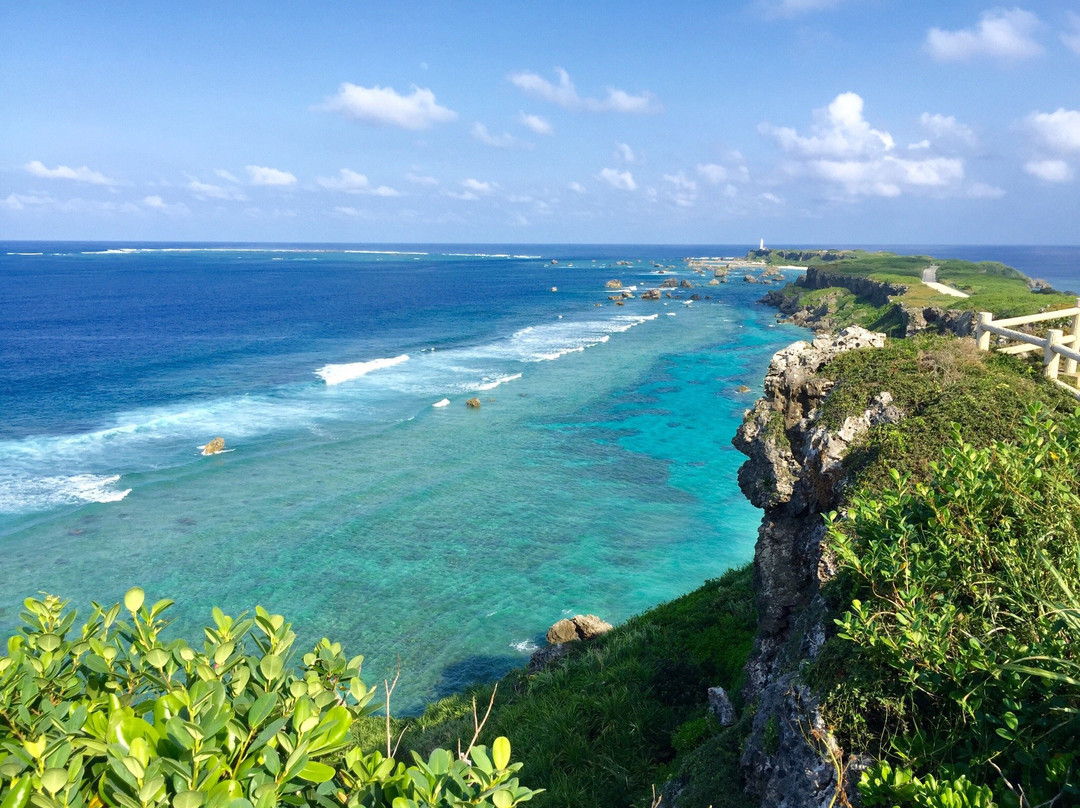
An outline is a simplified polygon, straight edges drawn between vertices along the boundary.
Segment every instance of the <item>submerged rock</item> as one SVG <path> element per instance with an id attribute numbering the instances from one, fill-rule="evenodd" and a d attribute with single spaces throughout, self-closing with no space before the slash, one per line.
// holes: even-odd
<path id="1" fill-rule="evenodd" d="M 212 455 L 225 451 L 225 442 L 223 437 L 216 437 L 202 447 L 202 455 Z"/>
<path id="2" fill-rule="evenodd" d="M 477 409 L 481 407 L 481 402 L 479 398 L 473 398 L 469 399 L 465 401 L 467 408 L 475 408 Z"/>

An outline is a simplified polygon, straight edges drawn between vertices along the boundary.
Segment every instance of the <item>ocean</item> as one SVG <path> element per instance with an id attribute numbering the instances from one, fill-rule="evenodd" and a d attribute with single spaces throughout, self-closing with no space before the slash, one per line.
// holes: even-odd
<path id="1" fill-rule="evenodd" d="M 428 701 L 524 664 L 555 619 L 583 612 L 619 622 L 751 559 L 760 514 L 741 496 L 734 475 L 742 460 L 729 441 L 759 392 L 771 353 L 807 335 L 756 302 L 764 288 L 734 275 L 729 283 L 710 287 L 681 260 L 689 256 L 738 256 L 752 246 L 200 245 L 0 243 L 0 627 L 14 628 L 23 599 L 43 591 L 61 595 L 84 613 L 92 600 L 108 604 L 139 584 L 151 599 L 172 598 L 175 632 L 196 642 L 214 604 L 233 614 L 262 605 L 294 622 L 299 652 L 324 635 L 365 656 L 365 677 L 373 684 L 402 670 L 395 711 L 417 711 Z M 661 271 L 694 284 L 680 299 L 640 300 L 640 289 L 657 285 Z M 636 295 L 617 307 L 604 283 L 618 279 Z M 219 435 L 228 451 L 206 458 L 199 448 Z M 1076 266 L 1080 251 L 1070 247 L 1058 266 Z M 1000 248 L 986 248 L 977 257 L 998 260 Z"/>

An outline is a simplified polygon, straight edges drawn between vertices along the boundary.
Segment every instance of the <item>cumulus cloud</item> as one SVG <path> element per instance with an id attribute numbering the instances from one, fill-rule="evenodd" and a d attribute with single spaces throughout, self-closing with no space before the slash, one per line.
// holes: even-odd
<path id="1" fill-rule="evenodd" d="M 697 164 L 696 169 L 697 173 L 710 183 L 715 185 L 736 181 L 745 182 L 749 180 L 749 173 L 747 168 L 740 164 L 729 166 L 713 163 Z M 737 153 L 733 156 L 741 160 L 741 156 Z"/>
<path id="2" fill-rule="evenodd" d="M 215 169 L 214 174 L 220 178 L 233 183 L 239 183 L 239 179 L 225 169 Z"/>
<path id="3" fill-rule="evenodd" d="M 239 188 L 226 187 L 202 182 L 197 179 L 193 179 L 187 184 L 187 188 L 199 199 L 213 199 L 243 201 L 247 201 L 247 197 Z"/>
<path id="4" fill-rule="evenodd" d="M 597 176 L 597 178 L 620 190 L 633 191 L 638 187 L 630 171 L 621 171 L 611 168 L 603 168 Z"/>
<path id="5" fill-rule="evenodd" d="M 636 162 L 636 156 L 632 148 L 626 143 L 617 142 L 616 147 L 615 156 L 627 163 L 632 163 Z"/>
<path id="6" fill-rule="evenodd" d="M 673 189 L 669 196 L 675 204 L 684 207 L 692 207 L 697 198 L 697 182 L 688 178 L 682 170 L 674 174 L 664 174 L 663 179 L 672 185 Z"/>
<path id="7" fill-rule="evenodd" d="M 1040 26 L 1039 18 L 1033 13 L 1019 8 L 1007 9 L 998 8 L 984 12 L 975 26 L 955 31 L 946 31 L 935 27 L 929 30 L 925 43 L 926 50 L 934 58 L 940 61 L 964 61 L 979 57 L 987 57 L 1008 60 L 1019 60 L 1039 56 L 1044 50 L 1033 37 Z"/>
<path id="8" fill-rule="evenodd" d="M 252 165 L 248 165 L 246 168 L 251 184 L 258 186 L 277 186 L 282 187 L 295 185 L 298 179 L 291 173 L 274 168 Z"/>
<path id="9" fill-rule="evenodd" d="M 552 125 L 547 120 L 540 116 L 532 114 L 528 114 L 520 110 L 518 119 L 521 124 L 529 129 L 536 134 L 541 135 L 552 135 L 554 132 Z"/>
<path id="10" fill-rule="evenodd" d="M 1080 55 L 1080 14 L 1071 11 L 1067 13 L 1070 30 L 1063 32 L 1060 36 L 1062 42 L 1071 50 L 1078 55 Z"/>
<path id="11" fill-rule="evenodd" d="M 466 190 L 475 194 L 488 195 L 492 194 L 498 187 L 497 183 L 482 181 L 472 178 L 467 178 L 462 183 Z"/>
<path id="12" fill-rule="evenodd" d="M 1057 153 L 1080 152 L 1080 110 L 1068 110 L 1060 108 L 1052 113 L 1035 112 L 1027 117 L 1026 124 L 1041 145 Z"/>
<path id="13" fill-rule="evenodd" d="M 411 95 L 401 95 L 392 88 L 375 86 L 368 88 L 346 82 L 341 84 L 337 95 L 327 99 L 318 109 L 337 112 L 348 118 L 372 123 L 389 125 L 411 130 L 429 129 L 433 124 L 451 121 L 457 119 L 457 113 L 450 109 L 439 105 L 430 89 L 413 86 Z"/>
<path id="14" fill-rule="evenodd" d="M 145 208 L 168 215 L 185 215 L 189 213 L 188 207 L 183 203 L 166 203 L 160 195 L 148 195 L 142 200 L 142 204 Z"/>
<path id="15" fill-rule="evenodd" d="M 519 145 L 519 141 L 508 132 L 504 132 L 498 135 L 491 134 L 485 125 L 479 122 L 475 122 L 472 126 L 470 130 L 473 137 L 484 144 L 492 147 L 505 149 Z"/>
<path id="16" fill-rule="evenodd" d="M 64 165 L 60 165 L 51 169 L 47 167 L 40 161 L 34 160 L 24 166 L 25 170 L 34 176 L 46 179 L 63 179 L 105 186 L 115 186 L 119 182 L 85 166 L 74 168 Z"/>
<path id="17" fill-rule="evenodd" d="M 964 161 L 956 157 L 928 156 L 922 159 L 906 159 L 894 155 L 895 143 L 889 132 L 872 128 L 863 116 L 863 99 L 854 93 L 843 93 L 824 109 L 815 111 L 811 135 L 801 135 L 794 129 L 762 124 L 759 130 L 775 139 L 784 151 L 794 158 L 793 173 L 808 175 L 840 188 L 848 195 L 895 197 L 907 190 L 957 190 L 964 177 Z"/>
<path id="18" fill-rule="evenodd" d="M 372 186 L 367 176 L 343 167 L 335 177 L 320 177 L 316 179 L 317 184 L 326 189 L 331 190 L 359 194 L 366 194 L 384 197 L 394 197 L 402 195 L 396 190 L 386 185 Z"/>
<path id="19" fill-rule="evenodd" d="M 1070 181 L 1074 175 L 1072 168 L 1064 160 L 1058 159 L 1046 159 L 1048 160 L 1030 161 L 1024 164 L 1025 172 L 1043 181 L 1054 183 L 1062 183 Z"/>
<path id="20" fill-rule="evenodd" d="M 587 193 L 587 189 L 580 183 L 576 181 L 574 181 L 568 184 L 567 188 L 575 193 L 582 194 Z"/>
<path id="21" fill-rule="evenodd" d="M 53 204 L 55 200 L 50 197 L 36 194 L 27 194 L 29 195 L 18 194 L 12 192 L 7 197 L 0 201 L 0 207 L 13 211 L 20 211 L 30 207 L 39 207 Z"/>
<path id="22" fill-rule="evenodd" d="M 436 186 L 440 183 L 437 179 L 431 176 L 424 175 L 420 175 L 410 172 L 405 175 L 406 180 L 414 184 L 430 187 Z"/>
<path id="23" fill-rule="evenodd" d="M 893 150 L 895 144 L 890 134 L 872 128 L 863 116 L 864 100 L 855 92 L 846 92 L 837 96 L 827 107 L 815 110 L 811 136 L 802 136 L 794 129 L 786 127 L 776 127 L 764 122 L 759 128 L 763 133 L 773 136 L 785 151 L 805 157 L 838 158 L 856 158 L 877 155 Z"/>
<path id="24" fill-rule="evenodd" d="M 1004 189 L 981 182 L 974 182 L 967 189 L 966 195 L 970 198 L 975 199 L 997 199 L 1003 197 L 1006 193 Z"/>
<path id="25" fill-rule="evenodd" d="M 975 146 L 976 138 L 974 131 L 966 125 L 960 122 L 953 116 L 947 116 L 940 114 L 932 114 L 924 112 L 920 117 L 920 122 L 924 129 L 936 137 L 956 140 L 968 146 Z"/>
<path id="26" fill-rule="evenodd" d="M 618 88 L 607 88 L 607 97 L 600 99 L 580 96 L 577 91 L 567 71 L 561 68 L 555 68 L 560 81 L 555 84 L 535 73 L 526 71 L 511 74 L 508 78 L 516 86 L 525 92 L 569 109 L 582 109 L 592 111 L 609 111 L 629 113 L 646 113 L 658 111 L 659 107 L 653 95 L 646 91 L 634 96 Z"/>

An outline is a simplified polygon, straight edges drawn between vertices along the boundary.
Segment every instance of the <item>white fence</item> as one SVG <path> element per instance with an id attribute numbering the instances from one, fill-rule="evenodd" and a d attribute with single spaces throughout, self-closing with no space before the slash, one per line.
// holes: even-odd
<path id="1" fill-rule="evenodd" d="M 1009 354 L 1019 354 L 1042 350 L 1045 374 L 1047 378 L 1076 397 L 1080 398 L 1080 316 L 1080 297 L 1075 307 L 1047 312 L 1039 314 L 995 320 L 991 312 L 978 312 L 976 339 L 980 350 L 989 351 L 991 347 L 991 338 L 995 335 L 1005 338 L 997 347 L 998 352 Z M 1069 319 L 1067 329 L 1049 329 L 1044 337 L 1015 330 L 1012 326 Z"/>

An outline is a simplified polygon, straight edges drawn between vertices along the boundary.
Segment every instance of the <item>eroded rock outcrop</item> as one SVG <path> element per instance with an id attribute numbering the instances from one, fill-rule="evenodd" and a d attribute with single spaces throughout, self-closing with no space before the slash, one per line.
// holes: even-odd
<path id="1" fill-rule="evenodd" d="M 885 336 L 853 326 L 835 335 L 820 335 L 811 342 L 797 342 L 774 355 L 764 382 L 764 394 L 749 412 L 732 443 L 749 458 L 739 470 L 739 486 L 754 505 L 764 509 L 754 557 L 755 590 L 759 617 L 754 649 L 746 669 L 745 701 L 756 704 L 752 727 L 741 761 L 748 789 L 764 805 L 794 808 L 829 805 L 838 791 L 834 758 L 842 754 L 824 726 L 815 695 L 800 678 L 800 664 L 816 657 L 825 638 L 826 608 L 819 594 L 820 586 L 834 574 L 833 561 L 823 552 L 824 524 L 821 515 L 840 504 L 846 479 L 842 461 L 850 446 L 876 424 L 896 422 L 903 416 L 887 391 L 881 391 L 864 411 L 846 418 L 835 430 L 820 422 L 820 408 L 833 384 L 819 372 L 837 355 L 852 350 L 883 347 Z M 851 777 L 841 788 L 853 789 Z"/>
<path id="2" fill-rule="evenodd" d="M 215 437 L 202 447 L 202 455 L 211 455 L 223 452 L 225 449 L 225 442 L 223 437 Z"/>

